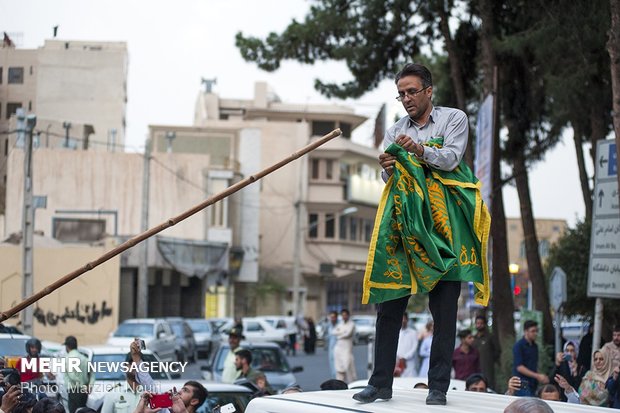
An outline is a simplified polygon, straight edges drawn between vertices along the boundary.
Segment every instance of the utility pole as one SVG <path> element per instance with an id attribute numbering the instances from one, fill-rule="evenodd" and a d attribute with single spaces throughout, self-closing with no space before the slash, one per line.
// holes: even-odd
<path id="1" fill-rule="evenodd" d="M 33 229 L 34 216 L 32 174 L 33 131 L 36 124 L 36 116 L 32 114 L 26 117 L 23 110 L 18 110 L 17 115 L 17 120 L 18 140 L 21 138 L 24 143 L 24 183 L 23 198 L 22 221 L 22 266 L 23 270 L 22 289 L 22 294 L 24 300 L 33 294 Z M 27 307 L 22 313 L 22 327 L 26 335 L 33 335 L 33 314 L 32 307 Z"/>
<path id="2" fill-rule="evenodd" d="M 69 148 L 69 130 L 70 130 L 72 125 L 71 124 L 70 122 L 65 121 L 62 126 L 65 130 L 65 139 L 64 146 L 65 148 Z"/>
<path id="3" fill-rule="evenodd" d="M 301 315 L 300 289 L 301 269 L 301 243 L 302 239 L 301 216 L 301 202 L 299 199 L 295 204 L 295 231 L 293 263 L 293 281 L 292 294 L 293 314 L 296 318 Z"/>
<path id="4" fill-rule="evenodd" d="M 137 295 L 137 303 L 136 314 L 138 318 L 146 318 L 148 313 L 148 247 L 149 239 L 140 244 L 140 255 L 141 257 L 138 272 Z M 150 172 L 151 142 L 147 139 L 145 147 L 142 195 L 141 228 L 141 232 L 148 231 L 149 198 Z"/>

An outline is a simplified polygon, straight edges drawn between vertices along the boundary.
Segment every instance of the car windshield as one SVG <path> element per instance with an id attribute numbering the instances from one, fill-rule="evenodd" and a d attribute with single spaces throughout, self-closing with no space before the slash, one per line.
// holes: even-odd
<path id="1" fill-rule="evenodd" d="M 26 354 L 25 345 L 28 339 L 26 338 L 10 338 L 6 339 L 0 339 L 0 356 L 17 356 Z"/>
<path id="2" fill-rule="evenodd" d="M 153 324 L 147 323 L 121 323 L 118 327 L 114 334 L 114 337 L 153 337 Z"/>
<path id="3" fill-rule="evenodd" d="M 183 324 L 181 323 L 171 323 L 170 325 L 172 329 L 174 334 L 179 338 L 180 338 L 184 337 Z"/>
<path id="4" fill-rule="evenodd" d="M 127 353 L 118 353 L 114 354 L 94 354 L 92 359 L 95 369 L 95 380 L 104 380 L 125 381 L 125 371 L 123 371 L 128 369 L 127 365 L 121 363 L 126 361 Z M 149 373 L 154 380 L 167 380 L 168 378 L 164 372 L 158 371 L 151 371 Z M 149 363 L 158 361 L 152 354 L 142 354 L 143 361 Z"/>
<path id="5" fill-rule="evenodd" d="M 211 413 L 218 406 L 223 406 L 232 403 L 235 409 L 234 412 L 243 412 L 250 400 L 251 394 L 247 392 L 240 393 L 216 392 L 209 391 L 208 396 L 204 403 L 195 411 L 198 413 Z"/>
<path id="6" fill-rule="evenodd" d="M 199 333 L 210 333 L 211 331 L 211 327 L 209 322 L 205 320 L 188 320 L 188 324 L 189 324 L 192 331 Z"/>
<path id="7" fill-rule="evenodd" d="M 249 349 L 252 354 L 252 368 L 265 372 L 271 372 L 288 373 L 290 368 L 286 359 L 279 348 L 275 347 L 254 347 Z M 224 362 L 230 350 L 231 349 L 227 346 L 222 348 L 222 350 L 218 355 L 215 365 L 215 370 L 221 373 L 224 367 Z"/>

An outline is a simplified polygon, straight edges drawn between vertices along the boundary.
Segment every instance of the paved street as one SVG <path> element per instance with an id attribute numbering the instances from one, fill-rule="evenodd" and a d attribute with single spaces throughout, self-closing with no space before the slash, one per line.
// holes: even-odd
<path id="1" fill-rule="evenodd" d="M 315 354 L 311 355 L 307 355 L 302 352 L 296 356 L 289 356 L 288 360 L 291 367 L 298 366 L 303 366 L 303 372 L 296 374 L 298 384 L 306 391 L 318 390 L 321 383 L 329 378 L 329 370 L 327 352 L 324 348 L 318 347 Z M 356 364 L 358 379 L 364 379 L 368 377 L 367 369 L 368 359 L 368 346 L 364 344 L 354 346 L 354 353 Z M 198 363 L 189 364 L 182 378 L 186 380 L 203 378 L 199 367 L 206 364 L 206 360 L 200 359 Z"/>

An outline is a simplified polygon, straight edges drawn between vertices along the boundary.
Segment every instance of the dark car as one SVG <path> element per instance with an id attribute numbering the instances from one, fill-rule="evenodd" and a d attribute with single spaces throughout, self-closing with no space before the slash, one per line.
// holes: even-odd
<path id="1" fill-rule="evenodd" d="M 303 366 L 298 366 L 291 368 L 283 351 L 276 343 L 267 342 L 263 343 L 255 343 L 241 342 L 240 347 L 251 351 L 252 355 L 252 368 L 262 371 L 265 375 L 271 387 L 279 392 L 289 386 L 296 384 L 296 379 L 293 373 L 303 371 Z M 224 366 L 224 361 L 230 350 L 228 343 L 222 343 L 214 353 L 210 360 L 210 364 L 203 368 L 204 372 L 203 377 L 207 380 L 221 381 L 221 378 Z"/>
<path id="2" fill-rule="evenodd" d="M 211 321 L 206 319 L 198 318 L 194 318 L 190 319 L 185 319 L 194 333 L 198 355 L 200 357 L 208 358 L 220 339 L 219 333 L 216 332 Z"/>
<path id="3" fill-rule="evenodd" d="M 198 354 L 196 342 L 193 331 L 187 322 L 182 318 L 177 318 L 171 317 L 164 319 L 169 323 L 176 338 L 176 344 L 177 360 L 183 362 L 187 361 L 196 362 L 198 358 Z"/>

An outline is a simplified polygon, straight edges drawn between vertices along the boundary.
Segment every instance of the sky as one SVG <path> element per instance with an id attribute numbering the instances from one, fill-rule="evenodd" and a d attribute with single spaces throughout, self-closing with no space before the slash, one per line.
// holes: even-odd
<path id="1" fill-rule="evenodd" d="M 325 81 L 345 82 L 352 79 L 346 66 L 337 62 L 302 65 L 295 62 L 284 62 L 276 72 L 267 73 L 244 61 L 234 43 L 235 34 L 240 31 L 247 35 L 263 37 L 272 32 L 280 32 L 294 19 L 302 21 L 310 5 L 310 0 L 178 0 L 174 2 L 157 0 L 0 0 L 0 31 L 22 34 L 15 38 L 20 48 L 40 48 L 46 39 L 52 39 L 54 26 L 59 26 L 57 40 L 123 41 L 127 43 L 129 58 L 126 144 L 129 151 L 142 151 L 149 124 L 168 125 L 191 125 L 196 97 L 201 89 L 201 78 L 218 78 L 214 91 L 224 98 L 252 99 L 255 81 L 267 81 L 284 103 L 329 103 L 344 104 L 354 107 L 357 113 L 373 119 L 384 101 L 394 112 L 398 107 L 394 104 L 395 88 L 392 80 L 385 80 L 374 90 L 355 100 L 328 100 L 313 89 L 314 79 L 318 77 Z M 530 170 L 530 186 L 535 218 L 564 218 L 571 226 L 585 215 L 571 133 L 567 133 L 556 149 Z M 519 217 L 519 203 L 515 188 L 507 187 L 504 191 L 506 216 Z M 369 122 L 354 134 L 355 142 L 369 144 L 372 127 Z M 394 117 L 388 115 L 388 124 Z"/>

